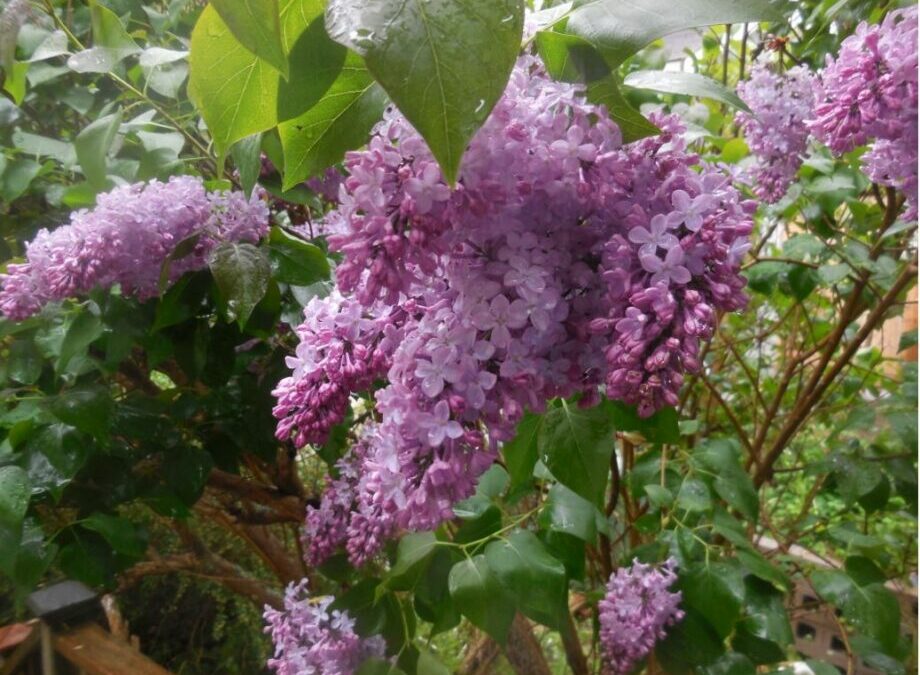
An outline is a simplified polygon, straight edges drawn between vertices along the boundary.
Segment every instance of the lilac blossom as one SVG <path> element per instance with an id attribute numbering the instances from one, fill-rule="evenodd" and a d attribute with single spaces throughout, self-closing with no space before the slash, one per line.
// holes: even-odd
<path id="1" fill-rule="evenodd" d="M 399 530 L 427 530 L 452 517 L 454 504 L 469 496 L 526 411 L 541 412 L 552 398 L 578 395 L 585 406 L 606 396 L 635 405 L 644 417 L 675 402 L 685 373 L 699 369 L 699 347 L 713 334 L 716 312 L 740 309 L 746 301 L 737 255 L 749 237 L 756 203 L 744 201 L 722 172 L 687 151 L 681 122 L 671 115 L 654 117 L 663 134 L 627 146 L 604 108 L 586 102 L 581 88 L 549 79 L 536 57 L 521 57 L 505 93 L 465 153 L 456 189 L 449 191 L 423 139 L 394 108 L 387 113 L 364 150 L 347 153 L 339 203 L 321 223 L 332 250 L 342 255 L 336 273 L 338 292 L 307 307 L 290 376 L 277 387 L 278 438 L 289 438 L 298 446 L 322 442 L 331 426 L 343 418 L 351 395 L 373 393 L 374 415 L 361 425 L 359 446 L 349 470 L 330 483 L 319 509 L 310 511 L 304 538 L 312 562 L 344 547 L 354 565 L 362 564 Z"/>
<path id="2" fill-rule="evenodd" d="M 768 203 L 773 203 L 781 199 L 795 178 L 808 146 L 809 132 L 806 122 L 812 115 L 815 102 L 815 77 L 806 66 L 796 66 L 782 73 L 774 72 L 765 58 L 761 58 L 754 64 L 749 79 L 739 84 L 738 92 L 752 112 L 738 112 L 736 120 L 754 156 L 754 163 L 746 169 L 742 177 L 743 181 L 751 184 L 756 194 Z"/>
<path id="3" fill-rule="evenodd" d="M 274 657 L 268 660 L 268 666 L 279 675 L 352 675 L 365 660 L 372 657 L 384 657 L 385 643 L 380 636 L 364 638 L 356 634 L 354 628 L 355 622 L 346 612 L 329 608 L 333 600 L 332 596 L 313 598 L 308 593 L 308 583 L 306 579 L 298 583 L 289 585 L 285 593 L 283 610 L 277 610 L 268 606 L 264 609 L 264 618 L 267 624 L 265 632 L 270 634 L 275 648 Z"/>
<path id="4" fill-rule="evenodd" d="M 87 294 L 95 288 L 107 288 L 119 283 L 123 294 L 145 300 L 157 295 L 163 264 L 183 241 L 193 243 L 190 253 L 170 261 L 168 282 L 173 282 L 186 272 L 205 267 L 211 251 L 223 241 L 256 242 L 268 232 L 268 208 L 257 192 L 248 200 L 239 192 L 207 192 L 199 178 L 183 176 L 171 178 L 166 184 L 156 181 L 120 187 L 98 196 L 96 208 L 73 213 L 70 223 L 50 231 L 43 228 L 26 247 L 26 262 L 9 264 L 6 274 L 0 275 L 0 312 L 13 320 L 21 320 L 39 311 L 47 303 Z"/>
<path id="5" fill-rule="evenodd" d="M 681 620 L 685 614 L 679 608 L 681 592 L 670 592 L 669 588 L 676 580 L 676 562 L 672 557 L 658 568 L 635 561 L 630 567 L 618 569 L 611 577 L 607 585 L 607 594 L 599 603 L 600 642 L 603 655 L 603 673 L 611 675 L 624 675 L 632 671 L 638 663 L 650 653 L 657 642 L 665 637 L 666 629 Z"/>
<path id="6" fill-rule="evenodd" d="M 838 155 L 871 142 L 870 150 L 862 159 L 865 172 L 874 182 L 903 191 L 907 198 L 906 219 L 915 219 L 917 214 L 918 82 L 918 47 L 917 6 L 889 12 L 879 25 L 860 23 L 853 34 L 844 40 L 837 58 L 828 57 L 820 76 L 816 107 L 809 125 L 813 134 Z"/>

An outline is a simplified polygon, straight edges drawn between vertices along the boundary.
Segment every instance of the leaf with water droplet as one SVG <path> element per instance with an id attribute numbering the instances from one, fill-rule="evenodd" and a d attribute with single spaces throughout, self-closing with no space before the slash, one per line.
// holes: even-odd
<path id="1" fill-rule="evenodd" d="M 456 180 L 463 154 L 469 141 L 487 117 L 504 90 L 519 51 L 523 25 L 523 2 L 519 0 L 411 0 L 397 3 L 390 0 L 330 0 L 326 12 L 326 30 L 333 39 L 361 54 L 369 71 L 426 141 L 450 184 Z"/>
<path id="2" fill-rule="evenodd" d="M 271 272 L 270 262 L 262 250 L 248 243 L 224 242 L 213 252 L 209 261 L 209 266 L 228 311 L 229 318 L 235 319 L 240 327 L 244 327 L 254 309 L 267 291 Z"/>

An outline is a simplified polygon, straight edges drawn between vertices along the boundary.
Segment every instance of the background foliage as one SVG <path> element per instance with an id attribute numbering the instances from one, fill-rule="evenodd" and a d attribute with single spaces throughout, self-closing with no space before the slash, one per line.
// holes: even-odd
<path id="1" fill-rule="evenodd" d="M 658 647 L 653 664 L 670 672 L 741 673 L 789 659 L 793 639 L 785 600 L 799 579 L 841 612 L 851 664 L 860 658 L 883 673 L 903 673 L 916 646 L 902 636 L 898 606 L 884 584 L 916 574 L 917 368 L 868 345 L 872 331 L 901 310 L 916 273 L 915 223 L 896 220 L 899 195 L 871 185 L 859 169 L 859 150 L 839 159 L 815 148 L 786 198 L 759 211 L 755 245 L 745 265 L 753 300 L 745 314 L 723 316 L 700 375 L 686 385 L 680 407 L 641 421 L 632 409 L 609 401 L 587 411 L 557 400 L 544 415 L 529 416 L 452 523 L 432 533 L 405 534 L 384 563 L 357 572 L 336 557 L 319 570 L 305 569 L 297 538 L 305 507 L 317 499 L 325 472 L 348 444 L 346 429 L 325 446 L 295 452 L 275 442 L 271 390 L 283 375 L 302 306 L 326 291 L 335 262 L 310 227 L 329 205 L 303 183 L 362 144 L 390 101 L 422 132 L 448 179 L 455 179 L 463 150 L 500 95 L 518 51 L 524 14 L 514 0 L 433 2 L 428 17 L 418 4 L 300 0 L 261 3 L 109 0 L 89 3 L 46 0 L 30 5 L 31 14 L 5 56 L 0 110 L 0 258 L 14 261 L 39 228 L 53 227 L 115 185 L 185 173 L 203 175 L 211 187 L 266 188 L 273 211 L 272 236 L 245 256 L 227 254 L 143 304 L 109 291 L 50 306 L 26 322 L 0 321 L 0 567 L 17 601 L 42 581 L 68 576 L 117 593 L 146 650 L 180 672 L 256 672 L 266 652 L 257 616 L 245 602 L 277 604 L 281 586 L 308 574 L 315 590 L 334 593 L 365 631 L 383 634 L 405 672 L 443 672 L 436 659 L 461 670 L 491 649 L 480 630 L 504 645 L 514 663 L 517 611 L 536 623 L 550 661 L 576 671 L 597 664 L 595 609 L 600 585 L 621 563 L 677 557 L 687 616 Z M 587 80 L 589 99 L 607 102 L 628 139 L 656 132 L 638 110 L 664 105 L 685 115 L 704 158 L 742 165 L 750 152 L 731 121 L 739 101 L 732 91 L 760 52 L 782 65 L 820 65 L 861 19 L 876 21 L 891 7 L 875 2 L 807 0 L 786 8 L 765 1 L 650 3 L 656 18 L 631 14 L 630 5 L 598 1 L 542 8 L 534 44 L 554 77 Z M 793 544 L 844 563 L 841 569 L 812 568 L 788 553 Z M 670 53 L 664 34 L 708 24 L 683 54 Z M 708 80 L 661 69 L 677 56 Z M 756 545 L 765 536 L 778 542 L 768 552 Z M 380 12 L 349 13 L 355 5 L 382 8 Z"/>

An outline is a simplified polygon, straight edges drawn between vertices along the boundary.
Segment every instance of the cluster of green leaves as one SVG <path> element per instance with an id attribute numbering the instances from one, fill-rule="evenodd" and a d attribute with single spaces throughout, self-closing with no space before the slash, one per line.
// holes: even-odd
<path id="1" fill-rule="evenodd" d="M 250 2 L 214 2 L 201 14 L 192 36 L 190 94 L 200 110 L 218 151 L 225 154 L 238 141 L 258 145 L 258 134 L 277 134 L 283 150 L 283 189 L 289 189 L 341 159 L 346 151 L 362 144 L 389 100 L 393 102 L 426 140 L 449 182 L 456 181 L 464 149 L 501 95 L 521 46 L 525 4 L 520 0 L 480 3 L 464 0 L 394 3 L 377 0 L 292 0 L 254 6 Z M 614 69 L 650 42 L 681 29 L 727 21 L 756 21 L 782 18 L 778 3 L 768 0 L 740 4 L 723 0 L 695 3 L 680 12 L 671 12 L 664 1 L 640 8 L 609 0 L 596 0 L 575 5 L 567 3 L 544 10 L 533 18 L 542 29 L 533 37 L 550 72 L 556 77 L 590 82 L 589 98 L 605 104 L 629 140 L 657 131 L 623 98 Z M 634 88 L 706 96 L 744 108 L 737 96 L 714 81 L 699 74 L 648 72 L 632 73 L 626 84 Z"/>

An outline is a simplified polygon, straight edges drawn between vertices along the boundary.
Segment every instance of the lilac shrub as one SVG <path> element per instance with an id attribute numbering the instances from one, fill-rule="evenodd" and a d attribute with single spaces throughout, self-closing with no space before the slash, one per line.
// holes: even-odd
<path id="1" fill-rule="evenodd" d="M 264 617 L 267 624 L 265 632 L 270 634 L 275 648 L 274 657 L 268 660 L 268 666 L 279 675 L 352 675 L 367 658 L 384 656 L 385 643 L 381 637 L 362 638 L 354 632 L 354 620 L 345 612 L 328 608 L 334 599 L 330 596 L 317 598 L 309 597 L 307 579 L 299 583 L 289 585 L 285 593 L 283 611 L 265 607 Z"/>
<path id="2" fill-rule="evenodd" d="M 50 231 L 43 228 L 27 246 L 25 263 L 8 265 L 7 273 L 0 276 L 0 311 L 10 319 L 20 320 L 35 314 L 47 303 L 85 294 L 100 286 L 104 288 L 119 284 L 123 294 L 144 300 L 158 295 L 162 267 L 179 243 L 197 235 L 191 251 L 171 262 L 168 280 L 173 281 L 186 272 L 205 267 L 210 252 L 220 243 L 226 241 L 256 242 L 268 232 L 268 208 L 258 194 L 247 200 L 242 193 L 225 191 L 208 192 L 198 177 L 180 176 L 163 183 L 156 180 L 118 188 L 98 196 L 95 209 L 75 211 L 68 224 Z"/>
<path id="3" fill-rule="evenodd" d="M 338 204 L 321 225 L 332 249 L 343 257 L 337 268 L 337 294 L 307 306 L 291 374 L 277 386 L 278 437 L 298 445 L 321 442 L 347 412 L 351 396 L 367 394 L 376 379 L 386 384 L 374 393 L 374 413 L 359 431 L 362 440 L 347 461 L 351 469 L 331 483 L 320 507 L 308 515 L 306 540 L 314 563 L 344 544 L 354 564 L 363 563 L 396 528 L 428 530 L 452 515 L 452 505 L 468 496 L 527 410 L 540 412 L 551 398 L 579 395 L 581 405 L 592 405 L 605 395 L 637 406 L 643 417 L 676 402 L 685 373 L 698 370 L 700 345 L 713 335 L 716 312 L 739 310 L 746 302 L 738 264 L 748 245 L 755 203 L 743 201 L 724 175 L 687 150 L 680 121 L 671 115 L 654 118 L 663 134 L 627 145 L 603 108 L 587 103 L 580 88 L 551 80 L 535 58 L 522 57 L 504 95 L 467 150 L 457 186 L 451 191 L 421 137 L 395 109 L 385 115 L 365 150 L 348 153 Z M 337 526 L 325 527 L 327 515 Z"/>
<path id="4" fill-rule="evenodd" d="M 739 84 L 738 93 L 752 112 L 738 112 L 736 120 L 755 158 L 753 166 L 746 170 L 742 180 L 752 185 L 756 195 L 767 203 L 774 203 L 783 197 L 795 178 L 808 146 L 809 130 L 806 123 L 813 113 L 815 80 L 813 73 L 806 66 L 796 66 L 783 73 L 773 72 L 766 60 L 761 59 L 753 67 L 749 79 Z"/>
<path id="5" fill-rule="evenodd" d="M 681 620 L 685 614 L 679 608 L 681 593 L 668 590 L 677 578 L 675 573 L 676 561 L 670 558 L 659 569 L 636 561 L 629 567 L 618 569 L 610 578 L 605 596 L 599 603 L 600 643 L 604 657 L 603 672 L 612 675 L 624 675 L 632 671 L 635 666 L 652 651 L 657 641 L 665 637 L 666 629 Z"/>
<path id="6" fill-rule="evenodd" d="M 917 217 L 918 105 L 918 49 L 917 6 L 889 13 L 880 25 L 861 23 L 853 34 L 844 40 L 837 58 L 827 57 L 827 63 L 821 73 L 814 117 L 809 123 L 812 133 L 836 154 L 841 154 L 871 142 L 870 150 L 862 158 L 864 170 L 872 181 L 904 192 L 907 198 L 906 219 Z"/>

